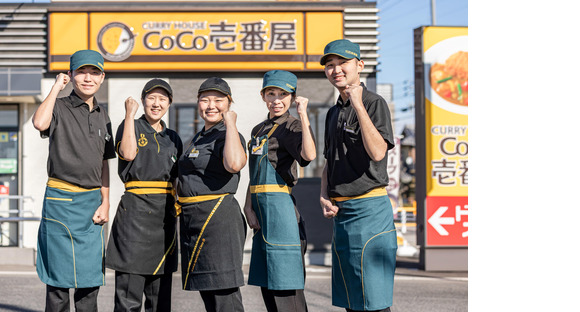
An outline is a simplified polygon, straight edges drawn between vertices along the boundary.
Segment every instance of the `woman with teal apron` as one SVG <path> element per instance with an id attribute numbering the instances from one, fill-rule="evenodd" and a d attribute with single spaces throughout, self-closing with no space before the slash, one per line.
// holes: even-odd
<path id="1" fill-rule="evenodd" d="M 140 104 L 130 96 L 125 102 L 126 115 L 125 119 L 118 128 L 116 138 L 117 145 L 119 178 L 125 185 L 125 192 L 121 198 L 111 229 L 111 233 L 107 249 L 106 266 L 115 271 L 115 302 L 114 311 L 140 311 L 144 295 L 145 311 L 171 311 L 172 275 L 177 269 L 178 258 L 176 220 L 174 207 L 173 184 L 177 175 L 176 161 L 182 153 L 182 143 L 177 133 L 167 127 L 161 119 L 167 112 L 171 104 L 173 95 L 171 86 L 164 80 L 155 78 L 146 83 L 141 94 L 144 116 L 134 119 Z"/>
<path id="2" fill-rule="evenodd" d="M 234 196 L 238 187 L 240 175 L 239 171 L 245 166 L 247 160 L 244 139 L 238 131 L 236 124 L 237 114 L 229 109 L 232 102 L 231 91 L 227 83 L 222 78 L 212 77 L 203 82 L 198 91 L 198 113 L 205 123 L 203 129 L 196 134 L 183 155 L 178 161 L 178 201 L 176 206 L 180 214 L 181 265 L 183 290 L 199 291 L 207 312 L 244 312 L 240 287 L 244 285 L 243 269 L 243 250 L 246 234 L 245 221 L 239 205 Z"/>
<path id="3" fill-rule="evenodd" d="M 249 143 L 250 183 L 244 209 L 248 223 L 254 232 L 248 284 L 260 286 L 263 298 L 268 311 L 308 311 L 303 292 L 305 273 L 303 256 L 305 251 L 306 239 L 302 220 L 295 206 L 295 201 L 291 193 L 291 187 L 297 183 L 296 162 L 305 167 L 316 155 L 315 146 L 307 114 L 307 99 L 295 96 L 297 81 L 296 75 L 286 71 L 275 70 L 267 72 L 264 76 L 261 95 L 269 110 L 269 119 L 257 125 L 252 131 L 252 139 Z M 300 120 L 290 115 L 287 110 L 295 100 Z"/>

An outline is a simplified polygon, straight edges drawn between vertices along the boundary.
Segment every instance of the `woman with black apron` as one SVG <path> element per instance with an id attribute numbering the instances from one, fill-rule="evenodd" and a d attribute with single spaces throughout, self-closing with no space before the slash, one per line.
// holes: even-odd
<path id="1" fill-rule="evenodd" d="M 254 230 L 253 242 L 248 284 L 260 286 L 264 302 L 268 311 L 308 311 L 304 295 L 304 282 L 305 278 L 304 259 L 306 240 L 302 219 L 295 206 L 295 200 L 291 193 L 291 188 L 297 183 L 297 162 L 302 168 L 316 157 L 316 150 L 307 112 L 308 99 L 296 96 L 297 77 L 288 71 L 274 70 L 264 74 L 261 95 L 269 111 L 268 119 L 254 127 L 249 145 L 250 183 L 244 209 L 249 226 Z M 288 110 L 295 101 L 300 120 L 289 114 Z"/>
<path id="2" fill-rule="evenodd" d="M 159 79 L 152 79 L 144 86 L 141 97 L 145 114 L 138 119 L 134 119 L 139 105 L 131 96 L 125 101 L 126 113 L 125 119 L 118 129 L 116 139 L 117 152 L 119 156 L 118 169 L 119 178 L 125 183 L 125 192 L 120 201 L 112 227 L 107 251 L 106 266 L 115 270 L 115 311 L 141 311 L 142 299 L 145 293 L 145 311 L 171 311 L 171 296 L 172 274 L 177 269 L 176 222 L 173 192 L 173 183 L 177 175 L 176 161 L 182 154 L 182 142 L 175 131 L 168 129 L 161 119 L 167 111 L 172 101 L 172 89 L 166 81 Z"/>
<path id="3" fill-rule="evenodd" d="M 177 208 L 180 213 L 180 230 L 182 277 L 183 290 L 199 290 L 207 311 L 216 311 L 231 312 L 244 311 L 239 287 L 244 285 L 242 266 L 244 244 L 246 233 L 245 221 L 239 205 L 234 196 L 238 186 L 240 175 L 239 171 L 246 165 L 245 140 L 236 128 L 237 113 L 229 110 L 232 102 L 231 91 L 227 83 L 222 78 L 212 77 L 203 82 L 198 91 L 198 114 L 205 122 L 204 128 L 196 134 L 178 162 L 179 171 L 178 196 Z"/>

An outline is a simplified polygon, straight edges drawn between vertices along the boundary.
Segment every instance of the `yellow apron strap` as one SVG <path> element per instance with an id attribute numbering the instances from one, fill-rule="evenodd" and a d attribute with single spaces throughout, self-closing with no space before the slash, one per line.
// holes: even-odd
<path id="1" fill-rule="evenodd" d="M 254 152 L 258 150 L 263 147 L 263 146 L 269 137 L 272 135 L 279 125 L 278 124 L 274 124 L 274 125 L 268 133 L 266 138 L 262 139 L 259 146 L 257 146 L 251 150 Z M 259 131 L 258 132 L 259 134 Z"/>
<path id="2" fill-rule="evenodd" d="M 155 188 L 140 188 L 136 189 L 129 189 L 125 191 L 136 194 L 171 194 L 172 192 L 171 190 Z"/>
<path id="3" fill-rule="evenodd" d="M 125 183 L 126 191 L 131 193 L 138 194 L 173 194 L 173 186 L 171 182 L 163 181 L 131 181 Z"/>
<path id="4" fill-rule="evenodd" d="M 230 194 L 225 193 L 227 194 L 215 194 L 203 195 L 191 197 L 179 197 L 177 201 L 176 199 L 175 205 L 176 215 L 177 217 L 182 211 L 182 205 L 180 204 L 189 203 L 194 203 L 213 200 L 223 197 Z"/>
<path id="5" fill-rule="evenodd" d="M 176 217 L 180 215 L 182 211 L 182 207 L 177 200 L 174 205 L 175 209 Z"/>
<path id="6" fill-rule="evenodd" d="M 83 188 L 62 180 L 54 178 L 49 178 L 47 184 L 48 187 L 59 189 L 64 191 L 73 192 L 81 192 L 92 191 L 100 189 L 100 187 L 96 188 L 88 189 Z"/>
<path id="7" fill-rule="evenodd" d="M 380 187 L 372 190 L 364 194 L 355 196 L 348 197 L 331 197 L 331 201 L 332 200 L 336 202 L 340 202 L 354 199 L 358 199 L 374 197 L 386 196 L 388 194 L 385 187 Z"/>
<path id="8" fill-rule="evenodd" d="M 266 185 L 260 185 L 250 186 L 250 192 L 253 194 L 258 193 L 271 192 L 282 193 L 286 193 L 290 194 L 291 192 L 291 188 L 286 185 L 270 184 Z"/>
<path id="9" fill-rule="evenodd" d="M 161 181 L 131 181 L 126 183 L 125 184 L 125 188 L 139 187 L 142 188 L 172 188 L 173 186 L 171 182 Z"/>

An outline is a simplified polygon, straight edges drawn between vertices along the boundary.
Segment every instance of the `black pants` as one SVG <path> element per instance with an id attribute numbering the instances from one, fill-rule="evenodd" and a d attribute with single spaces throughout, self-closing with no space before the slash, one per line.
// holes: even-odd
<path id="1" fill-rule="evenodd" d="M 388 307 L 388 308 L 380 310 L 370 311 L 367 312 L 391 312 L 390 307 Z M 356 312 L 356 310 L 352 310 L 347 308 L 346 311 L 349 312 Z"/>
<path id="2" fill-rule="evenodd" d="M 204 303 L 207 312 L 245 312 L 242 303 L 242 298 L 240 290 L 238 286 L 237 288 L 226 289 L 206 291 L 200 291 L 200 294 Z"/>
<path id="3" fill-rule="evenodd" d="M 261 286 L 261 291 L 262 295 L 266 308 L 268 312 L 308 312 L 307 305 L 305 299 L 304 292 L 302 289 L 296 290 L 272 290 L 262 287 Z"/>
<path id="4" fill-rule="evenodd" d="M 145 311 L 150 312 L 160 312 L 171 311 L 171 298 L 172 274 L 154 275 L 142 275 L 115 271 L 115 303 L 114 312 L 120 312 L 133 311 L 140 312 L 143 298 L 143 294 L 145 294 Z"/>
<path id="5" fill-rule="evenodd" d="M 45 312 L 66 312 L 70 311 L 69 288 L 62 288 L 46 285 L 46 303 Z M 97 300 L 99 289 L 99 287 L 93 287 L 91 288 L 75 288 L 74 295 L 74 301 L 75 311 L 81 312 L 94 312 L 98 311 Z"/>

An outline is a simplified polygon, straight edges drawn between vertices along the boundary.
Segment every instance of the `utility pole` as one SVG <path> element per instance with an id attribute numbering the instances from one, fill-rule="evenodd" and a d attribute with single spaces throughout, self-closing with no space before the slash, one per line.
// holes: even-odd
<path id="1" fill-rule="evenodd" d="M 431 25 L 434 26 L 436 25 L 436 0 L 432 0 L 430 1 L 431 7 Z"/>

